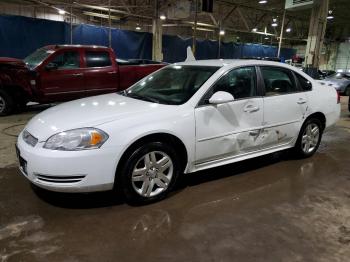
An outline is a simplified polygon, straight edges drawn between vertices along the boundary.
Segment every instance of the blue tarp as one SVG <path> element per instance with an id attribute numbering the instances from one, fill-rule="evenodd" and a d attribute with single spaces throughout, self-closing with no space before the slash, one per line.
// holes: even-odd
<path id="1" fill-rule="evenodd" d="M 63 44 L 67 42 L 67 35 L 69 35 L 69 27 L 66 23 L 47 20 L 16 16 L 0 16 L 0 56 L 3 56 L 19 58 L 23 58 L 40 47 L 51 44 Z"/>
<path id="2" fill-rule="evenodd" d="M 70 35 L 70 27 L 68 23 L 17 16 L 0 16 L 0 56 L 6 56 L 18 58 L 23 58 L 38 48 L 50 44 L 65 44 L 69 43 Z M 112 29 L 112 46 L 119 58 L 125 59 L 138 58 L 151 59 L 152 55 L 152 34 L 148 33 L 130 31 L 124 30 Z M 222 42 L 220 48 L 220 58 L 240 58 L 249 56 L 260 57 L 277 57 L 277 48 L 273 46 L 262 45 L 258 44 L 226 43 Z M 108 46 L 109 28 L 82 24 L 74 27 L 73 32 L 73 44 L 90 44 Z M 186 48 L 192 45 L 192 38 L 183 38 L 179 36 L 163 35 L 163 50 L 164 61 L 169 62 L 175 62 L 184 61 L 186 57 Z M 196 45 L 196 59 L 218 59 L 219 51 L 218 41 L 206 40 L 197 40 Z M 283 48 L 281 51 L 282 60 L 291 58 L 297 51 L 293 49 Z"/>
<path id="3" fill-rule="evenodd" d="M 220 50 L 220 58 L 219 55 L 219 50 L 218 41 L 206 40 L 197 40 L 196 45 L 196 59 L 215 59 L 219 58 L 232 59 L 236 59 L 246 57 L 277 57 L 277 47 L 257 44 L 248 44 L 228 42 L 229 43 L 221 42 Z M 171 62 L 176 62 L 183 61 L 186 57 L 186 46 L 192 46 L 192 38 L 187 38 L 185 39 L 178 36 L 173 36 L 163 35 L 163 47 L 164 61 Z M 296 53 L 296 49 L 285 48 L 281 48 L 281 60 L 290 59 Z"/>
<path id="4" fill-rule="evenodd" d="M 118 58 L 126 59 L 137 58 L 152 59 L 152 34 L 123 30 L 112 29 L 112 47 L 116 53 Z M 109 29 L 105 27 L 100 27 L 88 25 L 80 25 L 73 28 L 73 44 L 90 44 L 108 46 L 109 34 Z"/>

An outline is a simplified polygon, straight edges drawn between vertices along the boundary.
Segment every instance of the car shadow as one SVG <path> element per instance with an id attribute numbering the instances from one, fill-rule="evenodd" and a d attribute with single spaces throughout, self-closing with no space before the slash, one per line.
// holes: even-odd
<path id="1" fill-rule="evenodd" d="M 293 159 L 287 150 L 271 154 L 219 167 L 209 169 L 191 174 L 182 174 L 179 178 L 175 189 L 171 192 L 170 197 L 177 194 L 181 193 L 185 188 L 220 179 L 227 177 L 239 175 L 244 173 L 262 168 L 283 161 Z M 123 197 L 119 192 L 113 191 L 86 193 L 62 193 L 49 191 L 38 187 L 34 185 L 32 185 L 33 190 L 39 198 L 45 202 L 58 207 L 70 209 L 89 209 L 107 207 L 121 205 L 126 203 Z"/>

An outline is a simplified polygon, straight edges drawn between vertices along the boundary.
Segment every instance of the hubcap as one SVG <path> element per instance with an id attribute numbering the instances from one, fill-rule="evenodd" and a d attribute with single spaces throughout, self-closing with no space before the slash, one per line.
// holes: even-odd
<path id="1" fill-rule="evenodd" d="M 317 145 L 319 139 L 320 133 L 319 127 L 316 124 L 312 123 L 308 125 L 307 126 L 302 137 L 302 149 L 304 152 L 305 153 L 310 153 L 314 151 Z"/>
<path id="2" fill-rule="evenodd" d="M 139 159 L 133 169 L 132 176 L 132 184 L 135 191 L 140 195 L 144 197 L 152 197 L 157 195 L 165 191 L 168 187 L 171 181 L 173 174 L 173 163 L 170 157 L 166 153 L 159 151 L 153 151 L 148 153 Z"/>
<path id="3" fill-rule="evenodd" d="M 4 99 L 1 95 L 0 98 L 0 113 L 2 113 L 4 111 L 6 104 Z"/>

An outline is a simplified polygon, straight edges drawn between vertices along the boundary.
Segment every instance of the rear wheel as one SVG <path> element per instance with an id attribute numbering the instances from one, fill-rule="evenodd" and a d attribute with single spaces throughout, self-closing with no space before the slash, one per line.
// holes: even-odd
<path id="1" fill-rule="evenodd" d="M 124 195 L 128 203 L 135 204 L 145 204 L 161 200 L 169 193 L 174 186 L 181 169 L 179 160 L 174 149 L 164 142 L 150 142 L 135 149 L 125 161 L 121 174 L 116 174 L 120 176 L 117 182 L 116 186 L 120 188 Z"/>
<path id="2" fill-rule="evenodd" d="M 304 123 L 302 127 L 297 141 L 294 150 L 296 154 L 296 156 L 302 158 L 306 158 L 312 156 L 317 150 L 321 141 L 322 134 L 323 130 L 323 126 L 320 120 L 316 118 L 310 118 Z"/>
<path id="3" fill-rule="evenodd" d="M 14 108 L 14 102 L 12 96 L 5 91 L 0 89 L 0 116 L 4 116 L 9 114 L 12 113 L 12 112 Z"/>

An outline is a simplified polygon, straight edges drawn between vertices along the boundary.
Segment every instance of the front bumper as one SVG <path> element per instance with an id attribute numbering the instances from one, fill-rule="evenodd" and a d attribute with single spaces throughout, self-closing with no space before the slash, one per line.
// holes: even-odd
<path id="1" fill-rule="evenodd" d="M 51 191 L 62 192 L 89 192 L 109 190 L 113 188 L 118 159 L 118 148 L 102 147 L 98 149 L 78 151 L 61 151 L 45 149 L 42 142 L 33 147 L 27 144 L 22 138 L 22 134 L 20 134 L 17 143 L 18 155 L 20 162 L 20 168 L 21 172 L 29 181 L 37 186 Z"/>

